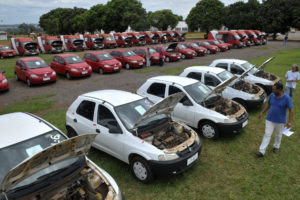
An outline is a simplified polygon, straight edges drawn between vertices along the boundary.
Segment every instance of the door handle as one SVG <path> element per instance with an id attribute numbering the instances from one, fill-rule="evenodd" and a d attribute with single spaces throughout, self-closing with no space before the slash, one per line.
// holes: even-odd
<path id="1" fill-rule="evenodd" d="M 100 130 L 98 129 L 95 130 L 97 131 L 95 132 L 100 133 Z"/>
<path id="2" fill-rule="evenodd" d="M 72 120 L 75 121 L 73 122 L 77 123 L 77 119 L 76 118 Z"/>

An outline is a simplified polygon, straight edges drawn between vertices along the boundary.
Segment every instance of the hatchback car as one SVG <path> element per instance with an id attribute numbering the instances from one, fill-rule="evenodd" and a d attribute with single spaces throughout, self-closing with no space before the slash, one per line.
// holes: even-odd
<path id="1" fill-rule="evenodd" d="M 207 53 L 207 49 L 203 47 L 198 46 L 196 43 L 189 42 L 191 43 L 183 43 L 183 45 L 184 45 L 188 48 L 194 50 L 196 52 L 196 56 L 205 56 Z"/>
<path id="2" fill-rule="evenodd" d="M 217 40 L 208 40 L 207 42 L 212 45 L 213 45 L 217 46 L 220 50 L 221 51 L 223 52 L 228 50 L 228 45 L 224 44 L 226 43 L 221 43 Z"/>
<path id="3" fill-rule="evenodd" d="M 28 86 L 32 86 L 34 84 L 41 84 L 45 83 L 54 82 L 56 81 L 56 72 L 52 70 L 50 66 L 41 58 L 37 57 L 29 57 L 25 58 L 21 58 L 17 60 L 15 67 L 15 74 L 16 80 L 21 80 L 26 82 Z"/>
<path id="4" fill-rule="evenodd" d="M 151 54 L 150 59 L 150 65 L 156 64 L 160 64 L 160 53 L 159 53 L 153 48 L 149 48 L 150 54 Z M 137 48 L 133 49 L 133 52 L 142 57 L 145 59 L 146 59 L 146 54 L 147 48 L 145 47 L 143 48 Z M 162 57 L 163 61 L 165 58 Z"/>
<path id="5" fill-rule="evenodd" d="M 27 113 L 12 113 L 10 114 L 0 115 L 1 138 L 0 145 L 0 159 L 3 161 L 0 166 L 0 176 L 1 190 L 0 199 L 45 199 L 54 200 L 61 199 L 89 199 L 122 200 L 122 194 L 118 186 L 112 177 L 106 172 L 91 161 L 86 156 L 96 135 L 85 135 L 69 139 L 59 130 L 48 122 L 34 115 Z"/>
<path id="6" fill-rule="evenodd" d="M 201 142 L 198 136 L 192 129 L 185 125 L 174 121 L 170 118 L 169 113 L 183 96 L 183 93 L 176 94 L 154 105 L 151 101 L 136 94 L 117 90 L 101 90 L 81 95 L 74 101 L 67 111 L 66 116 L 66 127 L 69 134 L 74 136 L 89 133 L 95 133 L 97 134 L 93 147 L 105 152 L 130 165 L 131 170 L 135 178 L 144 183 L 148 183 L 153 180 L 154 176 L 172 175 L 180 173 L 186 170 L 195 164 L 200 155 L 201 149 Z"/>
<path id="7" fill-rule="evenodd" d="M 210 54 L 215 54 L 221 50 L 217 47 L 217 46 L 209 44 L 208 42 L 204 41 L 200 41 L 195 43 L 199 44 L 198 45 L 207 49 L 207 53 Z"/>
<path id="8" fill-rule="evenodd" d="M 8 91 L 9 89 L 9 84 L 7 79 L 3 74 L 7 71 L 3 70 L 1 71 L 0 72 L 0 92 L 3 91 Z"/>
<path id="9" fill-rule="evenodd" d="M 52 69 L 56 71 L 56 73 L 66 76 L 67 79 L 71 79 L 75 77 L 81 77 L 90 76 L 92 73 L 92 67 L 90 66 L 76 54 L 59 54 L 52 57 L 51 65 Z"/>
<path id="10" fill-rule="evenodd" d="M 108 53 L 104 51 L 97 51 L 93 52 L 85 53 L 82 59 L 92 67 L 93 71 L 100 72 L 98 73 L 102 74 L 110 72 L 120 72 L 122 68 L 122 63 L 113 57 Z"/>
<path id="11" fill-rule="evenodd" d="M 5 45 L 0 45 L 0 59 L 5 58 L 12 57 L 16 56 L 16 54 L 15 50 L 11 49 L 9 46 Z"/>
<path id="12" fill-rule="evenodd" d="M 215 139 L 219 137 L 220 133 L 225 134 L 238 133 L 248 124 L 248 114 L 243 106 L 231 100 L 222 97 L 216 93 L 222 86 L 222 85 L 212 90 L 197 80 L 189 78 L 176 76 L 158 76 L 148 79 L 137 91 L 137 93 L 142 96 L 147 97 L 154 102 L 158 102 L 166 98 L 171 95 L 181 92 L 185 93 L 185 97 L 181 99 L 172 112 L 172 118 L 177 121 L 180 121 L 194 128 L 198 129 L 201 134 L 206 138 Z"/>
<path id="13" fill-rule="evenodd" d="M 146 64 L 146 63 L 145 59 L 135 54 L 132 50 L 127 49 L 123 49 L 121 50 L 113 50 L 111 53 L 111 55 L 122 63 L 122 66 L 126 68 L 126 69 L 135 68 L 140 68 L 145 66 Z"/>
<path id="14" fill-rule="evenodd" d="M 179 53 L 175 51 L 173 50 L 175 49 L 169 49 L 168 46 L 155 46 L 151 48 L 155 49 L 158 52 L 162 52 L 162 53 L 165 57 L 165 62 L 171 62 L 180 61 L 181 57 L 181 53 Z"/>
<path id="15" fill-rule="evenodd" d="M 168 46 L 168 49 L 173 49 L 173 51 L 180 53 L 181 53 L 182 59 L 189 59 L 193 58 L 197 55 L 195 51 L 186 47 L 185 45 L 178 43 L 173 43 Z"/>

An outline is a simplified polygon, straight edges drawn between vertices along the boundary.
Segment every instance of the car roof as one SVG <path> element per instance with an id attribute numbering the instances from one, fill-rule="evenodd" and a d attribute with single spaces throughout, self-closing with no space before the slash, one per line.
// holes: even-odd
<path id="1" fill-rule="evenodd" d="M 106 54 L 109 52 L 103 51 L 89 51 L 91 52 L 87 52 L 84 54 L 89 54 L 87 53 L 96 55 L 101 54 Z"/>
<path id="2" fill-rule="evenodd" d="M 66 57 L 75 56 L 79 56 L 76 54 L 57 54 L 59 55 L 55 55 L 57 56 L 65 58 Z"/>
<path id="3" fill-rule="evenodd" d="M 0 148 L 3 148 L 35 137 L 43 134 L 52 130 L 53 130 L 53 128 L 42 120 L 31 115 L 27 113 L 17 112 L 16 113 L 12 113 L 8 114 L 0 115 L 0 125 L 1 129 L 0 136 L 1 137 L 0 144 Z"/>
<path id="4" fill-rule="evenodd" d="M 19 60 L 26 61 L 40 60 L 44 60 L 42 58 L 38 57 L 27 57 L 23 58 L 19 58 Z"/>
<path id="5" fill-rule="evenodd" d="M 212 62 L 219 62 L 217 63 L 223 62 L 228 63 L 229 62 L 233 63 L 242 64 L 248 61 L 245 60 L 235 59 L 217 59 Z"/>
<path id="6" fill-rule="evenodd" d="M 189 85 L 193 84 L 199 81 L 197 81 L 197 80 L 185 77 L 176 76 L 172 76 L 171 75 L 167 76 L 159 76 L 153 77 L 147 80 L 160 81 L 167 82 L 172 83 L 173 83 L 183 86 L 183 87 Z"/>
<path id="7" fill-rule="evenodd" d="M 130 92 L 118 90 L 100 90 L 98 91 L 90 92 L 82 95 L 80 96 L 87 97 L 88 97 L 101 100 L 109 103 L 114 106 L 124 105 L 125 104 L 139 100 L 145 98 L 141 96 Z"/>
<path id="8" fill-rule="evenodd" d="M 216 67 L 204 66 L 193 66 L 191 67 L 185 68 L 184 71 L 203 72 L 203 71 L 213 73 L 218 74 L 226 70 L 221 68 Z"/>

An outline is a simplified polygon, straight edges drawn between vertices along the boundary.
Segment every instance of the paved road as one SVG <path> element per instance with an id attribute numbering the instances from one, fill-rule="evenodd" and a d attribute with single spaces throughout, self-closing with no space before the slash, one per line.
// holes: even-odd
<path id="1" fill-rule="evenodd" d="M 17 81 L 13 79 L 9 80 L 11 91 L 0 94 L 0 109 L 1 109 L 10 105 L 17 101 L 24 101 L 30 99 L 31 97 L 38 96 L 45 94 L 56 94 L 56 96 L 49 98 L 58 101 L 58 107 L 67 107 L 75 100 L 78 95 L 91 91 L 106 89 L 116 89 L 125 90 L 133 92 L 147 79 L 154 76 L 163 74 L 158 71 L 147 73 L 136 73 L 135 70 L 123 70 L 119 73 L 101 75 L 94 72 L 90 78 L 86 78 L 73 80 L 67 80 L 63 78 L 59 80 L 54 84 L 40 86 L 36 86 L 29 88 L 25 83 Z M 168 63 L 164 65 L 163 69 L 181 66 L 189 66 L 195 64 L 210 64 L 214 59 L 223 58 L 253 59 L 257 57 L 269 55 L 279 50 L 296 48 L 300 46 L 300 42 L 289 42 L 288 47 L 283 47 L 281 42 L 276 42 L 270 41 L 266 47 L 264 46 L 253 47 L 241 49 L 235 49 L 214 55 L 209 55 L 204 57 L 200 57 L 179 62 Z M 159 66 L 151 66 L 155 68 Z"/>

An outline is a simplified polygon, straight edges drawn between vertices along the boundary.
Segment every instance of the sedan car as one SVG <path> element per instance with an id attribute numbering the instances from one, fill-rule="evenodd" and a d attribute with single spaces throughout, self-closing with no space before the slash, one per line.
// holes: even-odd
<path id="1" fill-rule="evenodd" d="M 92 200 L 96 199 L 107 200 L 119 200 L 124 199 L 118 186 L 112 177 L 106 172 L 91 161 L 86 156 L 96 135 L 90 134 L 76 137 L 69 139 L 58 129 L 48 122 L 34 115 L 27 113 L 12 113 L 0 116 L 1 137 L 0 146 L 0 159 L 3 161 L 0 166 L 0 184 L 1 190 L 0 199 L 15 199 L 38 200 L 45 199 L 49 200 L 68 199 L 85 199 Z"/>
<path id="2" fill-rule="evenodd" d="M 151 101 L 139 95 L 119 90 L 101 90 L 80 95 L 72 104 L 68 109 L 66 116 L 66 127 L 70 135 L 74 136 L 89 133 L 93 133 L 97 134 L 93 147 L 105 152 L 130 165 L 131 170 L 135 178 L 144 183 L 149 183 L 156 177 L 167 175 L 173 175 L 181 173 L 195 164 L 200 155 L 202 143 L 194 130 L 183 124 L 174 121 L 170 118 L 169 113 L 183 96 L 180 92 L 154 105 Z"/>
<path id="3" fill-rule="evenodd" d="M 9 84 L 7 78 L 2 74 L 5 73 L 5 70 L 1 70 L 3 71 L 0 71 L 0 92 L 3 91 L 8 91 L 9 89 Z"/>
<path id="4" fill-rule="evenodd" d="M 179 43 L 173 43 L 168 46 L 168 49 L 173 49 L 173 51 L 180 53 L 181 53 L 182 57 L 182 59 L 190 59 L 195 57 L 196 56 L 197 56 L 196 52 L 193 50 L 188 48 L 184 45 Z"/>
<path id="5" fill-rule="evenodd" d="M 0 45 L 0 59 L 5 58 L 12 57 L 16 56 L 16 54 L 15 50 L 11 49 L 9 46 L 5 45 Z"/>
<path id="6" fill-rule="evenodd" d="M 29 57 L 25 58 L 21 58 L 17 60 L 15 67 L 15 74 L 16 80 L 21 80 L 26 82 L 28 86 L 32 86 L 34 84 L 41 84 L 45 83 L 54 82 L 56 81 L 56 72 L 52 70 L 50 66 L 41 58 L 37 57 Z"/>
<path id="7" fill-rule="evenodd" d="M 141 68 L 145 66 L 146 64 L 146 63 L 145 59 L 135 54 L 132 50 L 126 49 L 125 49 L 113 50 L 111 53 L 112 56 L 121 62 L 123 67 L 125 67 L 125 69 L 136 68 Z"/>
<path id="8" fill-rule="evenodd" d="M 217 46 L 220 50 L 220 51 L 224 52 L 228 50 L 228 45 L 227 45 L 223 43 L 221 43 L 217 40 L 208 40 L 207 42 L 212 45 L 213 45 Z"/>
<path id="9" fill-rule="evenodd" d="M 90 76 L 92 73 L 92 67 L 90 66 L 77 55 L 75 54 L 60 54 L 54 56 L 51 62 L 51 66 L 53 70 L 55 70 L 57 74 L 65 75 L 67 79 L 71 79 L 75 77 L 81 77 Z"/>

